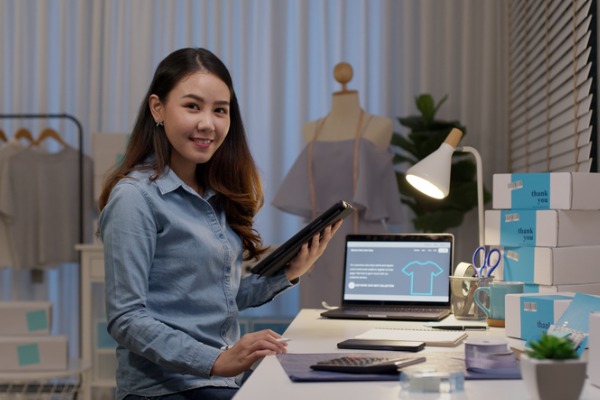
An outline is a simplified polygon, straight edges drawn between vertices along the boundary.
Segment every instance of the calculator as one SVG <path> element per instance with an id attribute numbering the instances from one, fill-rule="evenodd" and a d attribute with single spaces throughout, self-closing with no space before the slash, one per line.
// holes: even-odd
<path id="1" fill-rule="evenodd" d="M 400 368 L 426 361 L 426 357 L 382 357 L 354 355 L 349 355 L 318 362 L 309 367 L 314 370 L 363 374 L 367 373 L 382 374 L 398 374 Z"/>

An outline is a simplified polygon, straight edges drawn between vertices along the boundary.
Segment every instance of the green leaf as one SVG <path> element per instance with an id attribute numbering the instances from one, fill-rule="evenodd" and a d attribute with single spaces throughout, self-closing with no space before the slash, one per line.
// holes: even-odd
<path id="1" fill-rule="evenodd" d="M 415 101 L 417 108 L 421 113 L 423 119 L 427 122 L 433 121 L 435 114 L 436 110 L 432 96 L 428 94 L 423 94 L 416 97 Z"/>
<path id="2" fill-rule="evenodd" d="M 537 340 L 533 340 L 528 343 L 530 349 L 526 350 L 526 354 L 533 358 L 540 359 L 553 359 L 557 360 L 570 359 L 576 359 L 578 356 L 574 343 L 567 338 L 559 337 L 545 333 Z"/>

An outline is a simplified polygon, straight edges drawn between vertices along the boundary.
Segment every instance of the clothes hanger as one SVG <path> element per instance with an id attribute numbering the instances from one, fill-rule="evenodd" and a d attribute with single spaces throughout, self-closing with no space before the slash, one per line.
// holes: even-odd
<path id="1" fill-rule="evenodd" d="M 30 131 L 24 128 L 20 128 L 15 134 L 14 138 L 17 142 L 20 139 L 26 139 L 29 143 L 33 143 L 34 141 L 33 137 Z"/>
<path id="2" fill-rule="evenodd" d="M 5 142 L 9 141 L 8 140 L 3 130 L 0 130 L 0 141 Z"/>
<path id="3" fill-rule="evenodd" d="M 54 130 L 50 128 L 45 128 L 47 129 L 44 129 L 36 140 L 32 142 L 32 146 L 33 145 L 37 146 L 38 145 L 46 139 L 51 138 L 53 139 L 66 148 L 66 147 L 70 147 L 69 146 L 62 138 L 59 133 Z"/>

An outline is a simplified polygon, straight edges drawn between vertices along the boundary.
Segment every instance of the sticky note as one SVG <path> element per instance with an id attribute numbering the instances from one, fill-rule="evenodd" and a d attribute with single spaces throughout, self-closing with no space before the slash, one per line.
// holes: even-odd
<path id="1" fill-rule="evenodd" d="M 26 313 L 27 327 L 28 331 L 33 332 L 43 330 L 48 330 L 49 326 L 48 323 L 47 314 L 45 310 L 38 310 L 34 311 Z"/>
<path id="2" fill-rule="evenodd" d="M 21 345 L 17 347 L 17 352 L 18 362 L 19 366 L 35 365 L 40 363 L 40 353 L 38 344 L 34 343 L 30 344 Z"/>

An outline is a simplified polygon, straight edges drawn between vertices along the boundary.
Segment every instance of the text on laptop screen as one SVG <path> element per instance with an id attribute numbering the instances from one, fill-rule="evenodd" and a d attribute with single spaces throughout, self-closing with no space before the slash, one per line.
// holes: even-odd
<path id="1" fill-rule="evenodd" d="M 344 300 L 405 301 L 414 302 L 447 303 L 449 299 L 449 277 L 452 263 L 451 257 L 451 242 L 417 241 L 384 241 L 380 242 L 366 241 L 347 241 L 346 246 L 346 258 Z"/>

